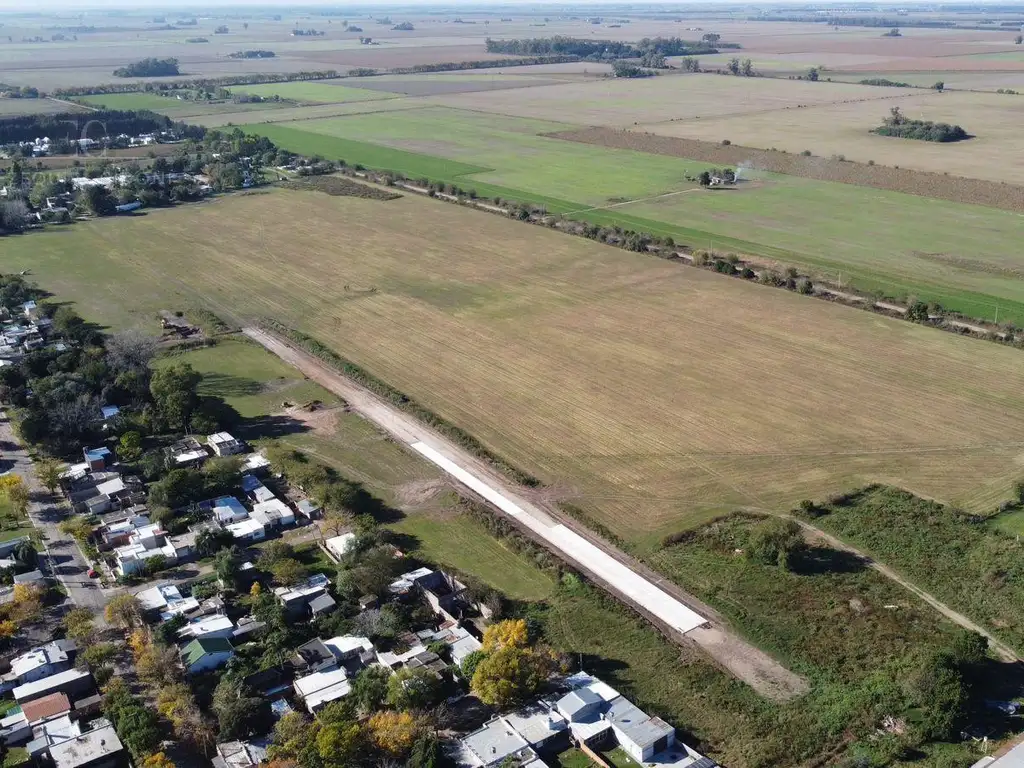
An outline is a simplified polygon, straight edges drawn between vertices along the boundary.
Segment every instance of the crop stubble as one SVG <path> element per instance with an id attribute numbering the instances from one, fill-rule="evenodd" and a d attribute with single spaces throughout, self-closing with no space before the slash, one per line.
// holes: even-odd
<path id="1" fill-rule="evenodd" d="M 1024 460 L 1024 403 L 1016 385 L 1019 352 L 686 268 L 417 197 L 383 202 L 282 192 L 234 198 L 123 221 L 81 224 L 74 241 L 44 233 L 10 255 L 11 267 L 30 266 L 47 287 L 71 298 L 82 293 L 97 259 L 125 276 L 116 291 L 131 294 L 140 315 L 167 304 L 169 294 L 197 295 L 212 306 L 248 316 L 272 316 L 309 332 L 467 429 L 518 466 L 560 485 L 620 535 L 642 542 L 730 507 L 778 508 L 871 481 L 896 483 L 921 494 L 970 504 L 987 503 L 1006 492 Z M 68 259 L 70 247 L 90 258 Z"/>

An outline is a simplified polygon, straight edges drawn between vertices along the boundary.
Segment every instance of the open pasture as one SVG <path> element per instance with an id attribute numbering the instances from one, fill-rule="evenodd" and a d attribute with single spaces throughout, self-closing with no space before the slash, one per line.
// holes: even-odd
<path id="1" fill-rule="evenodd" d="M 916 89 L 873 87 L 874 92 L 887 99 L 812 106 L 796 110 L 763 111 L 755 120 L 742 116 L 705 116 L 700 119 L 641 124 L 635 131 L 717 142 L 727 139 L 736 144 L 760 148 L 778 148 L 795 154 L 807 150 L 818 156 L 844 155 L 847 159 L 865 163 L 871 160 L 879 164 L 1024 185 L 1024 167 L 1006 160 L 1024 153 L 1024 136 L 1019 129 L 1024 112 L 1024 98 L 1012 95 L 988 93 L 938 93 Z M 872 134 L 870 130 L 881 124 L 892 107 L 899 107 L 908 118 L 962 125 L 975 138 L 951 144 L 899 139 Z"/>
<path id="2" fill-rule="evenodd" d="M 452 107 L 546 120 L 555 120 L 587 125 L 618 127 L 685 119 L 704 119 L 726 115 L 750 115 L 808 105 L 832 104 L 853 101 L 885 99 L 889 94 L 877 88 L 847 84 L 822 84 L 807 82 L 700 74 L 692 75 L 664 76 L 640 80 L 613 79 L 495 93 L 451 95 L 434 99 L 435 103 Z"/>
<path id="3" fill-rule="evenodd" d="M 7 118 L 25 115 L 54 114 L 65 112 L 85 112 L 82 108 L 42 98 L 27 99 L 23 98 L 0 98 L 0 118 Z"/>
<path id="4" fill-rule="evenodd" d="M 734 280 L 419 197 L 383 202 L 276 191 L 116 220 L 102 220 L 10 240 L 4 246 L 9 269 L 31 268 L 33 277 L 99 321 L 123 325 L 189 299 L 241 318 L 270 315 L 316 336 L 472 433 L 507 459 L 542 478 L 622 536 L 643 544 L 730 505 L 777 509 L 874 480 L 900 485 L 926 495 L 969 505 L 1005 494 L 1024 461 L 1024 397 L 1017 386 L 1021 352 Z"/>
<path id="5" fill-rule="evenodd" d="M 536 201 L 552 211 L 604 224 L 651 232 L 696 247 L 738 252 L 805 266 L 819 274 L 867 289 L 920 296 L 977 317 L 1024 319 L 1024 290 L 1018 245 L 1023 225 L 1018 213 L 834 182 L 748 171 L 748 181 L 733 190 L 702 192 L 684 178 L 711 166 L 675 157 L 568 142 L 546 136 L 557 124 L 437 107 L 247 127 L 294 151 L 312 153 L 420 177 L 453 182 L 482 195 Z"/>

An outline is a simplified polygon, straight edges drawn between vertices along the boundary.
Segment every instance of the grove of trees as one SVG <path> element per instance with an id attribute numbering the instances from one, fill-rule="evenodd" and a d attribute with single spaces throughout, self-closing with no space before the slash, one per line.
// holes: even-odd
<path id="1" fill-rule="evenodd" d="M 133 77 L 157 77 L 176 76 L 180 74 L 178 60 L 174 58 L 159 59 L 150 57 L 132 63 L 114 70 L 113 76 L 126 78 Z"/>
<path id="2" fill-rule="evenodd" d="M 890 116 L 884 119 L 883 124 L 872 131 L 879 135 L 943 143 L 961 141 L 971 137 L 962 126 L 907 118 L 901 111 L 899 107 L 893 107 L 890 111 Z"/>

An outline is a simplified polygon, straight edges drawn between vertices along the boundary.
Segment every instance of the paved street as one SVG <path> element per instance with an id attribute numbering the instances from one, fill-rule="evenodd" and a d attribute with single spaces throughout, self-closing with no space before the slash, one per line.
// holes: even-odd
<path id="1" fill-rule="evenodd" d="M 100 615 L 113 590 L 104 590 L 97 579 L 90 579 L 87 574 L 88 566 L 75 541 L 59 531 L 58 524 L 71 513 L 67 506 L 57 505 L 54 501 L 63 501 L 59 496 L 53 497 L 40 485 L 28 453 L 18 440 L 6 412 L 0 418 L 0 437 L 5 467 L 23 478 L 31 493 L 29 515 L 34 525 L 42 532 L 44 553 L 43 569 L 59 580 L 76 606 L 88 608 Z"/>

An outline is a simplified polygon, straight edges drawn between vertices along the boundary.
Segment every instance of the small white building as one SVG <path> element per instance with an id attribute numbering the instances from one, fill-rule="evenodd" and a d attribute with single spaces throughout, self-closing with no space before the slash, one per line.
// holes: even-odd
<path id="1" fill-rule="evenodd" d="M 220 524 L 225 525 L 247 519 L 249 516 L 249 512 L 239 500 L 232 496 L 225 496 L 213 500 L 207 503 L 211 508 L 215 520 Z"/>
<path id="2" fill-rule="evenodd" d="M 206 443 L 217 456 L 227 456 L 234 455 L 245 452 L 246 448 L 245 443 L 235 438 L 229 432 L 219 432 L 209 436 Z"/>
<path id="3" fill-rule="evenodd" d="M 347 533 L 324 540 L 324 546 L 329 555 L 336 561 L 340 561 L 343 557 L 354 545 L 356 541 L 356 534 L 352 533 Z"/>
<path id="4" fill-rule="evenodd" d="M 273 498 L 265 501 L 260 501 L 255 504 L 250 517 L 267 528 L 275 528 L 292 526 L 296 522 L 294 513 L 289 506 L 279 499 Z"/>
<path id="5" fill-rule="evenodd" d="M 198 638 L 232 638 L 235 630 L 235 624 L 226 616 L 217 614 L 197 618 L 190 621 L 178 631 L 178 636 L 182 641 Z"/>
<path id="6" fill-rule="evenodd" d="M 11 673 L 5 678 L 20 685 L 36 681 L 66 670 L 73 665 L 72 653 L 75 647 L 74 642 L 67 640 L 57 640 L 42 646 L 35 647 L 11 660 Z"/>
<path id="7" fill-rule="evenodd" d="M 224 529 L 230 533 L 236 540 L 248 542 L 261 541 L 266 538 L 265 526 L 256 519 L 247 518 L 236 522 L 225 525 Z"/>
<path id="8" fill-rule="evenodd" d="M 344 668 L 339 667 L 324 671 L 318 671 L 295 680 L 293 685 L 297 695 L 302 698 L 308 711 L 313 714 L 327 704 L 348 695 L 351 691 L 351 684 L 348 680 L 347 672 Z"/>

